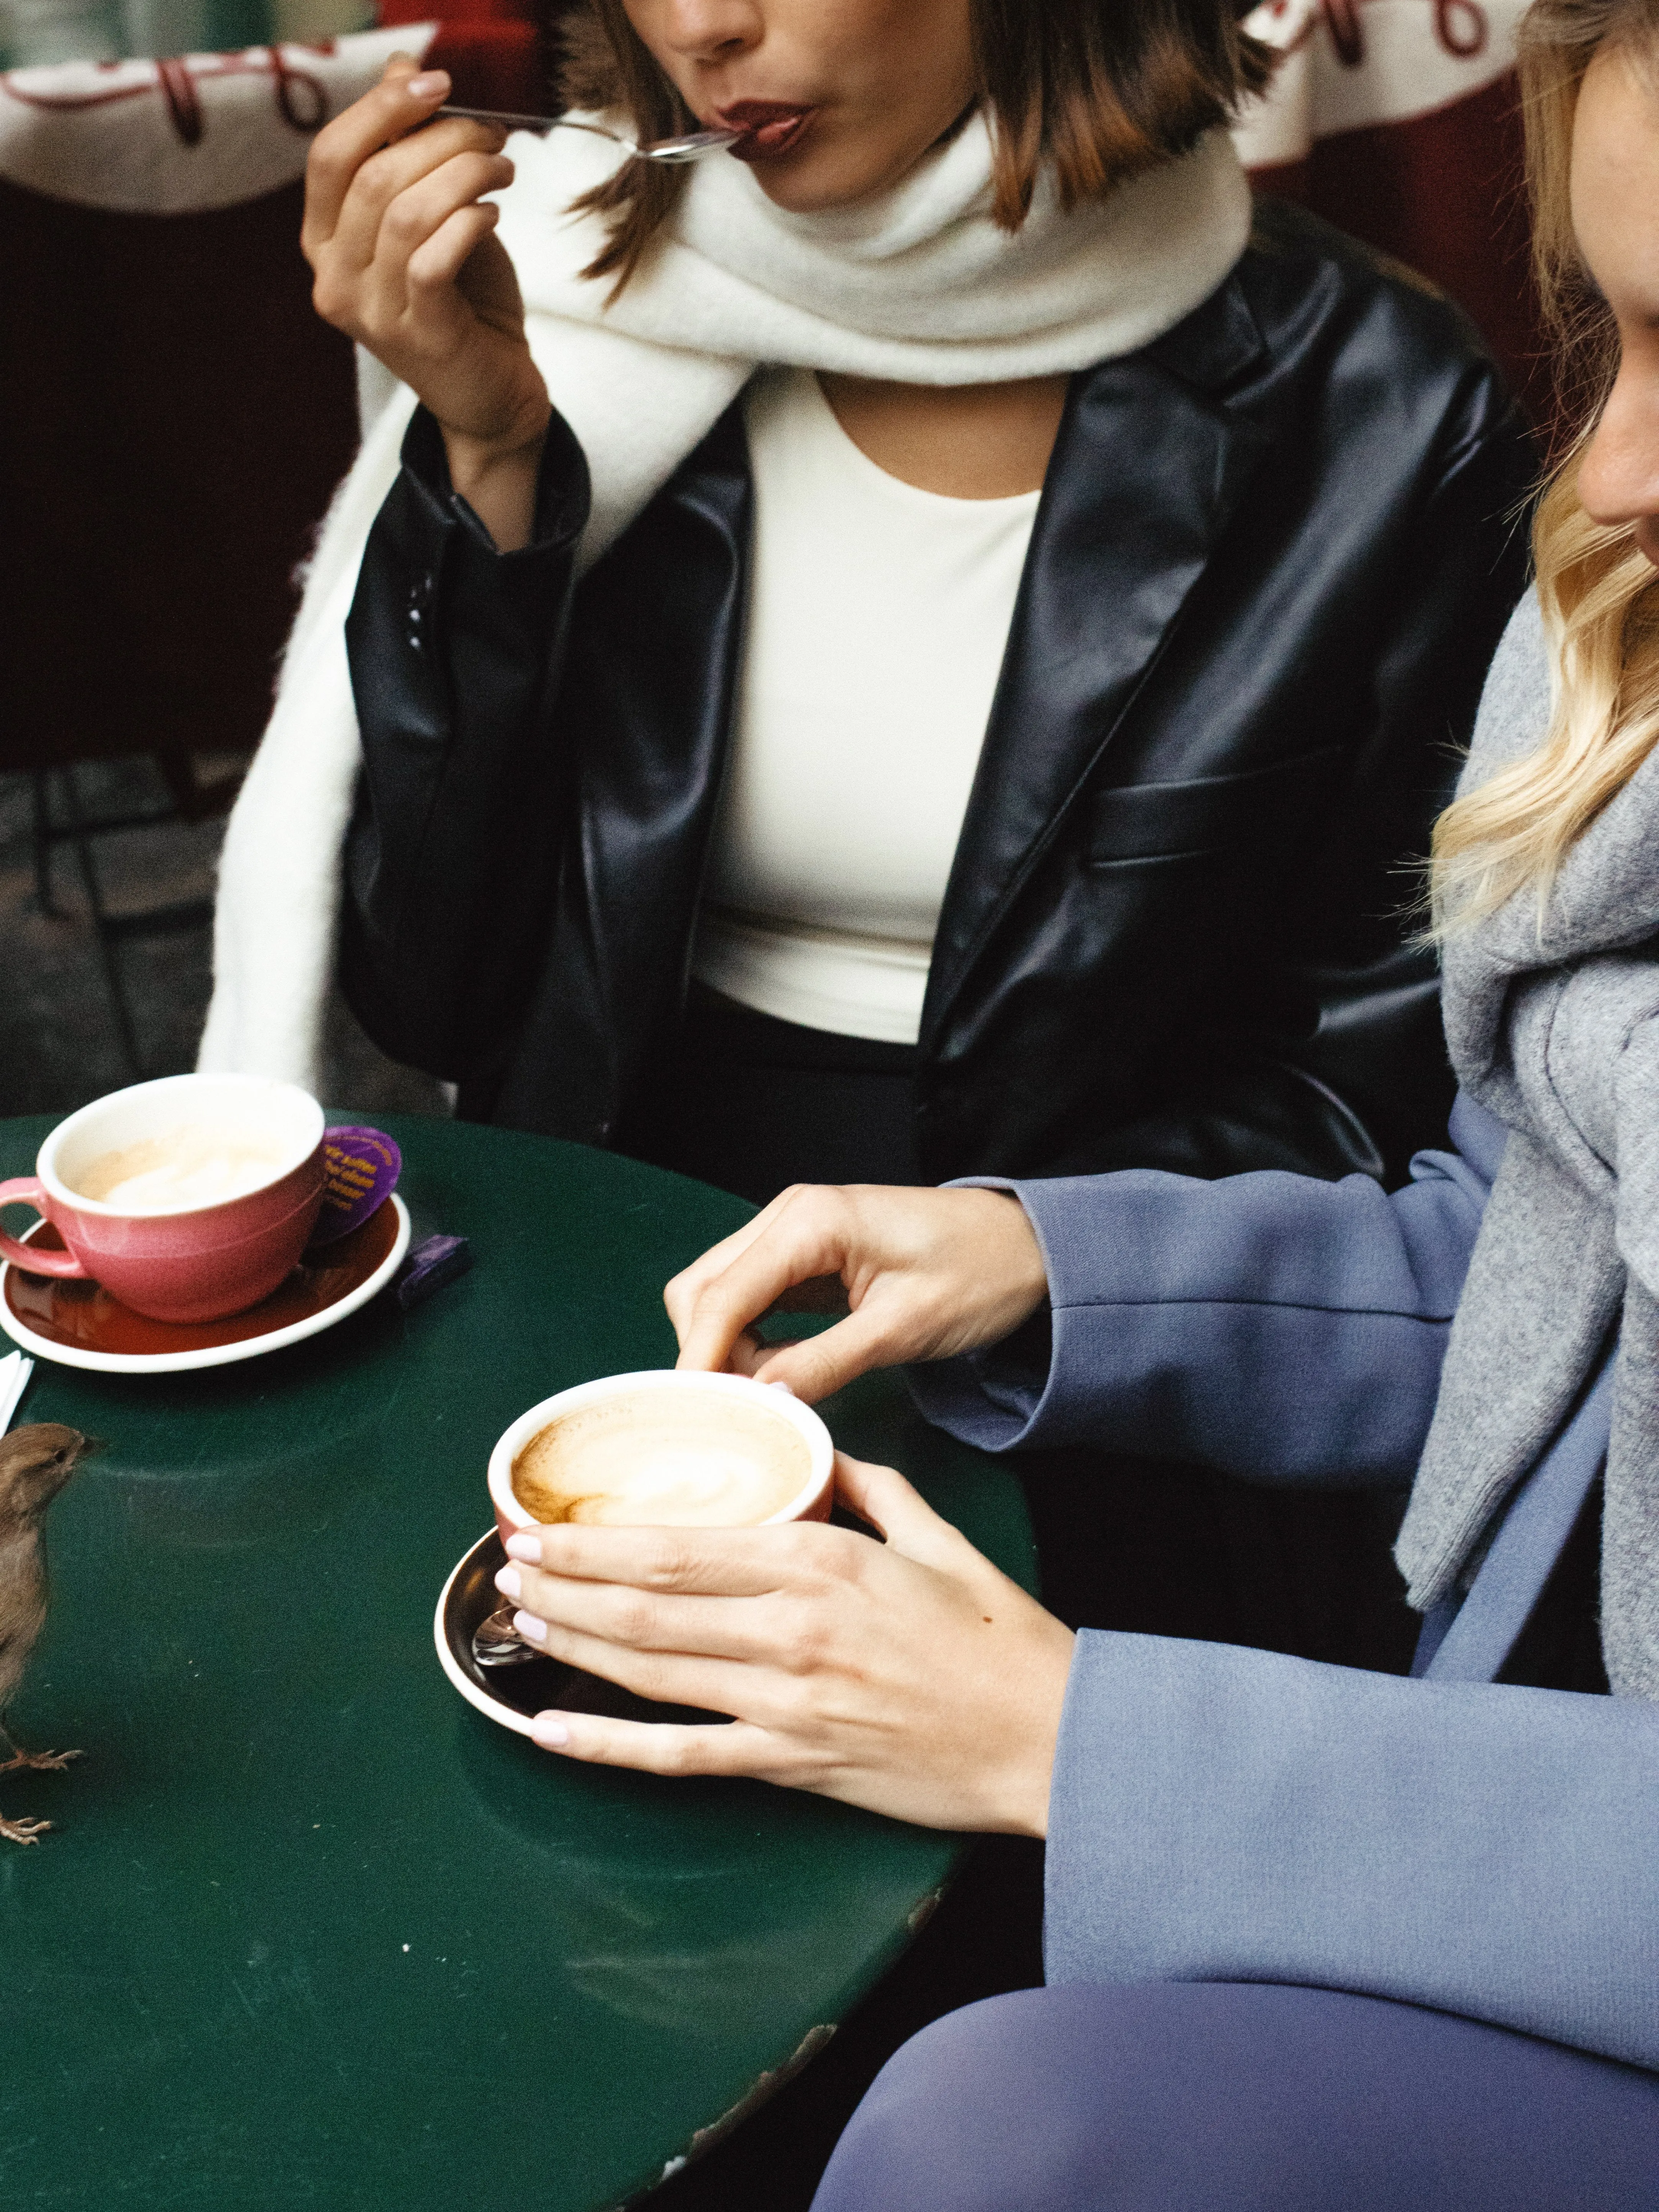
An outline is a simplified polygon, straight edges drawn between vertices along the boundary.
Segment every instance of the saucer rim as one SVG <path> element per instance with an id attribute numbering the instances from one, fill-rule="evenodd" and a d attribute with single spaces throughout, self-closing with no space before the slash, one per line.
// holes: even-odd
<path id="1" fill-rule="evenodd" d="M 33 1331 L 14 1314 L 5 1297 L 5 1284 L 13 1263 L 0 1261 L 0 1329 L 30 1355 L 85 1371 L 131 1375 L 177 1373 L 237 1363 L 296 1344 L 343 1321 L 367 1304 L 391 1278 L 407 1253 L 411 1234 L 410 1215 L 401 1196 L 393 1191 L 387 1200 L 397 1212 L 398 1230 L 387 1255 L 363 1282 L 316 1313 L 262 1334 L 189 1351 L 152 1353 L 115 1353 L 61 1345 Z"/>
<path id="2" fill-rule="evenodd" d="M 439 1662 L 453 1686 L 478 1711 L 489 1719 L 529 1739 L 533 1735 L 531 1717 L 488 1695 L 464 1673 L 449 1646 L 446 1628 L 447 1612 L 452 1591 L 459 1576 L 476 1555 L 493 1537 L 499 1540 L 499 1530 L 493 1525 L 460 1556 L 443 1584 L 434 1613 L 434 1639 Z"/>

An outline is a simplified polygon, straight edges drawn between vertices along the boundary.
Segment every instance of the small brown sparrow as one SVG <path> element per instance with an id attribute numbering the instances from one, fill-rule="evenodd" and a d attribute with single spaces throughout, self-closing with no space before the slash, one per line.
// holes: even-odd
<path id="1" fill-rule="evenodd" d="M 58 1424 L 36 1424 L 0 1437 L 0 1750 L 9 1747 L 14 1755 L 0 1762 L 0 1775 L 17 1770 L 61 1770 L 77 1752 L 30 1753 L 19 1750 L 3 1726 L 7 1705 L 21 1684 L 32 1650 L 46 1619 L 47 1592 L 43 1524 L 46 1509 L 70 1478 L 88 1441 L 77 1431 Z M 0 1838 L 21 1844 L 34 1843 L 52 1824 L 32 1820 L 9 1820 L 0 1815 Z"/>

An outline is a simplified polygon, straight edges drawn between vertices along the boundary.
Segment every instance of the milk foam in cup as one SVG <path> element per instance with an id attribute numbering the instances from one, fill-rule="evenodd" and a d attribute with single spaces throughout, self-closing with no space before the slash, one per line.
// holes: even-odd
<path id="1" fill-rule="evenodd" d="M 180 1212 L 225 1202 L 258 1189 L 280 1170 L 283 1153 L 274 1142 L 247 1139 L 234 1130 L 188 1123 L 100 1155 L 76 1171 L 72 1186 L 77 1194 L 131 1214 L 153 1214 Z"/>
<path id="2" fill-rule="evenodd" d="M 35 1175 L 0 1183 L 0 1205 L 30 1204 L 57 1230 L 63 1249 L 35 1239 L 27 1245 L 0 1231 L 0 1256 L 29 1273 L 96 1282 L 131 1310 L 156 1320 L 193 1323 L 240 1313 L 270 1294 L 298 1261 L 315 1224 L 324 1191 L 324 1113 L 315 1099 L 295 1085 L 250 1076 L 191 1074 L 137 1085 L 94 1102 L 58 1124 L 40 1148 Z"/>
<path id="3" fill-rule="evenodd" d="M 556 1395 L 522 1414 L 497 1443 L 489 1462 L 489 1485 L 502 1536 L 520 1528 L 568 1522 L 606 1525 L 737 1527 L 828 1517 L 833 1490 L 833 1443 L 820 1417 L 785 1391 L 743 1377 L 680 1370 L 650 1370 L 603 1378 Z"/>

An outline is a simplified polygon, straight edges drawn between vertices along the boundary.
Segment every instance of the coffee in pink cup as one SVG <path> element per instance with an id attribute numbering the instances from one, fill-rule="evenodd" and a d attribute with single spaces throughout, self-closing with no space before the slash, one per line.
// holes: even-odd
<path id="1" fill-rule="evenodd" d="M 245 1310 L 269 1295 L 295 1266 L 312 1235 L 322 1199 L 324 1115 L 319 1103 L 300 1087 L 257 1076 L 185 1074 L 140 1084 L 93 1102 L 57 1126 L 39 1150 L 35 1176 L 0 1182 L 0 1206 L 30 1204 L 58 1231 L 66 1249 L 43 1249 L 0 1233 L 0 1255 L 30 1273 L 95 1280 L 123 1304 L 151 1319 L 183 1323 L 222 1318 Z"/>
<path id="2" fill-rule="evenodd" d="M 489 1488 L 502 1541 L 516 1531 L 565 1522 L 633 1526 L 742 1527 L 827 1518 L 832 1504 L 834 1448 L 828 1429 L 816 1413 L 782 1388 L 732 1375 L 665 1369 L 620 1374 L 574 1386 L 528 1409 L 500 1437 L 489 1462 Z"/>

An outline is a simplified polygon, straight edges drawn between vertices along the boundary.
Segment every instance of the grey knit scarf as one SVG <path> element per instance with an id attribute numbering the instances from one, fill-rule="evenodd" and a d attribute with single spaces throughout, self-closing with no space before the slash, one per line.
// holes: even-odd
<path id="1" fill-rule="evenodd" d="M 1568 1414 L 1616 1328 L 1618 1349 L 1603 1529 L 1601 1638 L 1609 1679 L 1616 1693 L 1659 1701 L 1659 751 L 1655 752 L 1571 848 L 1540 924 L 1536 895 L 1526 891 L 1445 947 L 1443 997 L 1448 1042 L 1460 1083 L 1510 1131 L 1453 1328 L 1434 1417 L 1396 1552 L 1414 1606 L 1425 1609 L 1452 1592 L 1505 1500 Z M 1461 789 L 1473 787 L 1538 744 L 1550 714 L 1549 667 L 1536 603 L 1529 595 L 1513 617 L 1489 675 Z"/>

